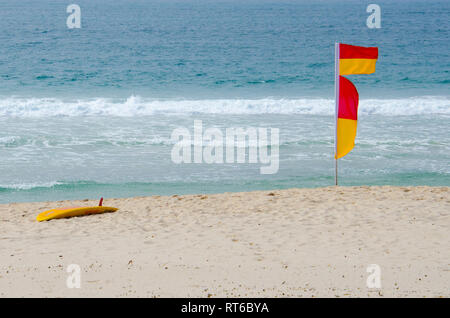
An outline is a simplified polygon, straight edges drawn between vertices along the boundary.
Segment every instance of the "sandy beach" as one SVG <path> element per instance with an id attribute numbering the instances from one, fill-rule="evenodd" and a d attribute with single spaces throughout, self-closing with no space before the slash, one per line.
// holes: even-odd
<path id="1" fill-rule="evenodd" d="M 39 222 L 35 220 L 37 213 L 55 207 L 96 205 L 95 200 L 30 203 L 16 203 L 0 205 L 0 297 L 235 297 L 450 297 L 450 192 L 448 187 L 382 187 L 332 187 L 313 189 L 297 189 L 206 195 L 155 196 L 120 199 L 105 199 L 105 205 L 118 207 L 119 212 Z M 81 269 L 81 288 L 67 288 L 66 283 L 69 264 L 78 264 Z M 377 264 L 381 271 L 381 288 L 367 288 L 366 281 L 370 274 L 366 270 L 370 264 Z"/>

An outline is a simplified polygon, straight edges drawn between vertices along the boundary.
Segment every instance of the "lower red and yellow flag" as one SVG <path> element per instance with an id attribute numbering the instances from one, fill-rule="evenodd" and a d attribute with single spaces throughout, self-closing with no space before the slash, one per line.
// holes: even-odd
<path id="1" fill-rule="evenodd" d="M 336 136 L 337 140 L 336 145 L 335 159 L 339 159 L 349 153 L 354 147 L 357 128 L 357 115 L 359 96 L 356 88 L 350 80 L 342 76 L 339 76 L 339 90 L 338 107 Z"/>

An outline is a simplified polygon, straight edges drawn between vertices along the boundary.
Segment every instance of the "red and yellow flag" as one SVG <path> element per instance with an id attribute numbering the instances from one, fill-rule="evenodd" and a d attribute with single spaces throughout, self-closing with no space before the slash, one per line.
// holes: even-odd
<path id="1" fill-rule="evenodd" d="M 354 146 L 354 141 L 356 136 L 357 124 L 357 114 L 359 98 L 357 90 L 353 83 L 343 76 L 339 76 L 339 96 L 338 103 L 337 126 L 337 141 L 335 158 L 338 159 L 344 156 L 352 150 Z"/>
<path id="2" fill-rule="evenodd" d="M 375 72 L 375 67 L 378 56 L 378 47 L 364 47 L 356 46 L 345 44 L 339 44 L 339 75 L 364 74 L 370 74 Z"/>
<path id="3" fill-rule="evenodd" d="M 363 74 L 370 74 L 375 72 L 375 67 L 378 56 L 378 47 L 363 47 L 344 44 L 339 44 L 338 48 L 337 73 L 339 76 L 336 83 L 337 87 L 336 101 L 337 105 L 336 110 L 336 145 L 335 160 L 343 157 L 354 148 L 357 126 L 357 115 L 359 96 L 356 88 L 350 80 L 340 75 Z"/>

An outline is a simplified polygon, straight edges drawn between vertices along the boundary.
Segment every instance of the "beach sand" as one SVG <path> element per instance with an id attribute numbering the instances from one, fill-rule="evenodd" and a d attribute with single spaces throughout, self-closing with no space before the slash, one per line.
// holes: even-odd
<path id="1" fill-rule="evenodd" d="M 313 189 L 295 189 L 206 195 L 155 196 L 105 200 L 105 205 L 119 207 L 119 212 L 40 222 L 35 221 L 37 213 L 55 207 L 97 205 L 97 200 L 0 204 L 0 296 L 75 297 L 313 297 L 450 297 L 450 192 L 448 187 L 383 187 L 332 187 Z M 81 288 L 67 288 L 66 281 L 70 274 L 66 270 L 71 263 L 81 267 Z M 366 281 L 369 276 L 367 266 L 375 263 L 380 267 L 381 288 L 367 288 Z"/>

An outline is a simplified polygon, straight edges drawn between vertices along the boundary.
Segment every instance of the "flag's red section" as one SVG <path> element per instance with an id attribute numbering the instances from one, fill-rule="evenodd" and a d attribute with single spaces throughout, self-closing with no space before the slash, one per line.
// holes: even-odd
<path id="1" fill-rule="evenodd" d="M 339 91 L 338 118 L 345 119 L 357 120 L 357 116 L 358 104 L 359 96 L 356 88 L 351 81 L 342 76 L 339 76 Z"/>
<path id="2" fill-rule="evenodd" d="M 377 59 L 378 57 L 378 48 L 376 47 L 366 47 L 356 46 L 345 44 L 339 44 L 339 54 L 340 59 Z"/>

